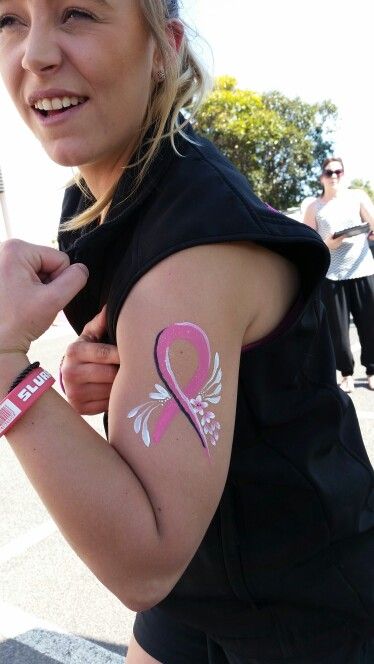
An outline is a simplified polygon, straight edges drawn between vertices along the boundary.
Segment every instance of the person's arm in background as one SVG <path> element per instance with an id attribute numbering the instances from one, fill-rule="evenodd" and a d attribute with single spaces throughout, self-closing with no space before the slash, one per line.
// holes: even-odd
<path id="1" fill-rule="evenodd" d="M 363 222 L 369 223 L 372 235 L 374 232 L 374 205 L 367 193 L 361 189 L 360 194 L 360 212 Z"/>
<path id="2" fill-rule="evenodd" d="M 315 214 L 315 200 L 306 208 L 304 215 L 303 223 L 309 226 L 318 232 L 318 227 Z M 330 235 L 323 239 L 326 245 L 330 251 L 337 250 L 335 249 L 339 248 L 343 241 L 345 236 L 341 236 L 337 238 L 332 238 L 334 236 Z"/>

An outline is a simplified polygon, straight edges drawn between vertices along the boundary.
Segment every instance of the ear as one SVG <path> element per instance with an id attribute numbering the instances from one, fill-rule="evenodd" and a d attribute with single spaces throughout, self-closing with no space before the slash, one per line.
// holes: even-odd
<path id="1" fill-rule="evenodd" d="M 166 28 L 166 32 L 169 43 L 174 50 L 179 53 L 184 36 L 184 27 L 182 23 L 178 19 L 174 19 L 169 21 Z M 154 80 L 161 83 L 163 79 L 158 78 L 158 75 L 164 72 L 164 65 L 160 51 L 159 51 L 158 46 L 155 51 L 153 65 L 153 72 Z"/>
<path id="2" fill-rule="evenodd" d="M 170 44 L 174 47 L 178 54 L 181 47 L 182 42 L 184 35 L 184 27 L 181 21 L 177 20 L 178 19 L 173 19 L 168 22 L 167 29 L 167 33 Z"/>

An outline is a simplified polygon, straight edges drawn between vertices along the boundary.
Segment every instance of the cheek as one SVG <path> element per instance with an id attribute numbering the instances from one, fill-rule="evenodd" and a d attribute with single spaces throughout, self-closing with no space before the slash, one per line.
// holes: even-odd
<path id="1" fill-rule="evenodd" d="M 16 82 L 16 69 L 11 59 L 4 54 L 0 47 L 0 74 L 5 86 L 13 98 L 13 95 L 15 90 Z"/>
<path id="2" fill-rule="evenodd" d="M 114 115 L 123 115 L 124 111 L 137 116 L 146 111 L 146 106 L 151 92 L 152 84 L 152 61 L 142 54 L 139 58 L 132 55 L 126 58 L 111 59 L 107 67 L 100 68 L 100 76 L 97 70 L 94 74 L 96 78 L 95 86 L 106 108 L 110 108 Z"/>
<path id="3" fill-rule="evenodd" d="M 9 57 L 9 54 L 3 52 L 0 47 L 0 74 L 6 88 L 12 100 L 20 112 L 24 111 L 24 103 L 22 95 L 22 69 L 19 60 L 15 57 Z"/>

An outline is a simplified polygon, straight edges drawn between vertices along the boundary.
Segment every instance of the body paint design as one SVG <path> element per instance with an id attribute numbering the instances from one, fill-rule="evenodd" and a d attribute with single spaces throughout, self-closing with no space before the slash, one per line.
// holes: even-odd
<path id="1" fill-rule="evenodd" d="M 141 433 L 142 439 L 145 445 L 149 446 L 153 443 L 158 443 L 174 418 L 179 412 L 183 412 L 188 419 L 198 435 L 203 446 L 209 456 L 209 443 L 215 446 L 219 438 L 220 425 L 213 412 L 209 410 L 209 404 L 218 404 L 221 399 L 222 381 L 222 372 L 218 353 L 215 354 L 213 370 L 208 380 L 211 357 L 210 346 L 208 338 L 204 331 L 193 323 L 184 322 L 171 325 L 160 332 L 155 342 L 154 355 L 156 367 L 164 386 L 155 383 L 155 392 L 150 392 L 149 396 L 151 400 L 132 409 L 126 417 L 134 419 L 134 429 L 137 434 Z M 170 363 L 170 348 L 174 342 L 179 340 L 187 341 L 193 345 L 198 355 L 198 366 L 194 375 L 185 388 L 180 385 Z M 153 412 L 161 408 L 161 410 L 155 424 L 152 440 L 148 427 L 149 419 Z"/>

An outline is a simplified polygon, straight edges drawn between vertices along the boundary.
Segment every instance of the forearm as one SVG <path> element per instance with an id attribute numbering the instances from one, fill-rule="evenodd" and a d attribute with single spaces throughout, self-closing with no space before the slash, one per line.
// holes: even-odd
<path id="1" fill-rule="evenodd" d="M 162 543 L 159 537 L 153 508 L 144 489 L 130 468 L 113 447 L 90 427 L 52 388 L 46 392 L 24 415 L 8 433 L 7 438 L 28 477 L 65 537 L 79 556 L 102 582 L 126 604 L 137 608 L 137 588 L 142 577 L 144 585 L 144 594 L 148 594 L 147 583 L 152 584 L 156 575 L 152 567 L 152 559 L 156 568 L 160 556 Z M 15 376 L 28 364 L 22 356 L 12 357 L 0 356 L 0 393 L 4 395 Z M 149 588 L 149 594 L 158 593 L 157 589 Z"/>

